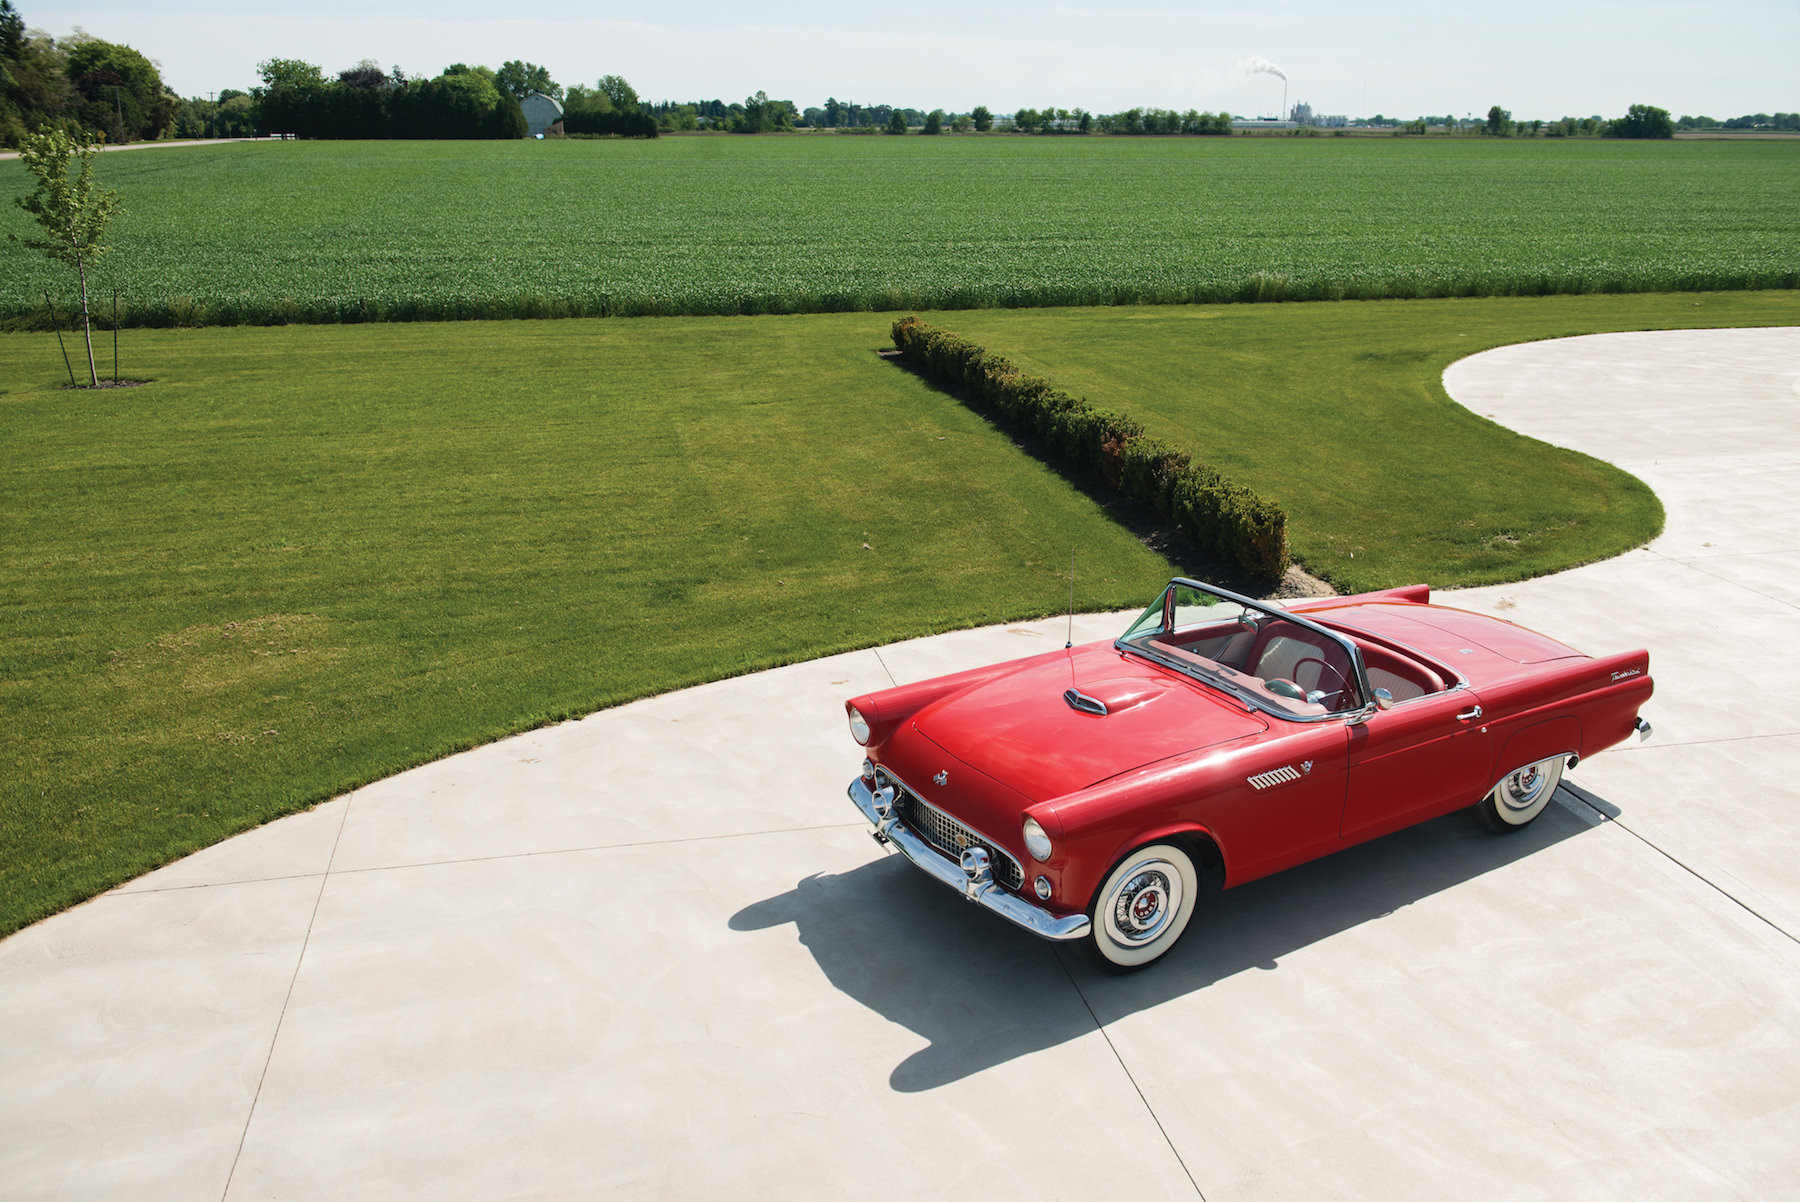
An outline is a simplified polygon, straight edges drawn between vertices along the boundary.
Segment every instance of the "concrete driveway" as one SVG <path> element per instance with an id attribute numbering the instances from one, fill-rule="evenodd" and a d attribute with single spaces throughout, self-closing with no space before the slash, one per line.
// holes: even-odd
<path id="1" fill-rule="evenodd" d="M 842 793 L 859 757 L 840 716 L 846 695 L 1060 644 L 1062 621 L 975 631 L 869 650 L 664 696 L 487 747 L 404 774 L 195 855 L 0 943 L 0 1194 L 10 1199 L 933 1197 L 955 1190 L 1022 1198 L 1800 1198 L 1800 716 L 1800 330 L 1607 335 L 1497 350 L 1455 365 L 1445 379 L 1454 396 L 1511 427 L 1618 462 L 1651 483 L 1669 509 L 1668 531 L 1650 548 L 1550 579 L 1458 594 L 1456 603 L 1514 618 L 1594 652 L 1651 647 L 1656 738 L 1584 762 L 1534 828 L 1498 839 L 1458 814 L 1226 894 L 1162 965 L 1113 980 L 977 911 L 871 843 Z M 1116 634 L 1119 618 L 1079 618 L 1077 638 Z"/>

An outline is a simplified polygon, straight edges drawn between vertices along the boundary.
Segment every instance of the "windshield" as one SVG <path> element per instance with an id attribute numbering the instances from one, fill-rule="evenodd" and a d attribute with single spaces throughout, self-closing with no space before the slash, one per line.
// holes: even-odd
<path id="1" fill-rule="evenodd" d="M 1254 707 L 1291 720 L 1314 720 L 1362 708 L 1367 692 L 1356 647 L 1346 638 L 1311 621 L 1195 581 L 1179 579 L 1116 640 L 1118 645 L 1222 690 Z"/>

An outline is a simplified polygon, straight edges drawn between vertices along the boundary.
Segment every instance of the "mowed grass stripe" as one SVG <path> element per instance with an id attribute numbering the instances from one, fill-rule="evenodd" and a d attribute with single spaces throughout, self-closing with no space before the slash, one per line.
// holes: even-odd
<path id="1" fill-rule="evenodd" d="M 126 200 L 97 289 L 121 288 L 129 321 L 163 324 L 590 315 L 749 313 L 1790 287 L 1800 285 L 1800 141 L 1646 143 L 1529 139 L 868 138 L 808 136 L 512 143 L 257 143 L 100 157 L 95 173 Z M 47 263 L 19 252 L 0 283 L 0 319 L 40 320 L 46 287 L 66 303 L 73 285 Z M 0 162 L 0 194 L 26 191 L 23 167 Z M 26 230 L 26 214 L 0 205 L 0 232 Z"/>

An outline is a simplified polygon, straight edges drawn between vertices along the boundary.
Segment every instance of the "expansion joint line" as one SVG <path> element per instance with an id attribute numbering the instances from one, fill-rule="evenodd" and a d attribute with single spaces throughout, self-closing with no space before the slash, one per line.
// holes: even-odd
<path id="1" fill-rule="evenodd" d="M 1792 609 L 1800 607 L 1794 601 L 1720 574 L 1702 566 L 1706 557 L 1686 558 L 1647 548 L 1654 555 L 1668 563 L 1692 570 L 1733 587 L 1742 589 L 1754 595 Z"/>
<path id="2" fill-rule="evenodd" d="M 271 1038 L 268 1050 L 222 1192 L 221 1202 L 228 1198 L 235 1175 L 260 1098 L 298 978 L 304 962 L 325 889 L 331 876 L 339 844 L 351 808 L 347 801 L 314 901 L 296 961 Z"/>
<path id="3" fill-rule="evenodd" d="M 1602 823 L 1614 826 L 1637 840 L 1645 846 L 1778 933 L 1800 945 L 1800 937 L 1754 907 L 1624 822 L 1612 812 L 1597 805 L 1585 795 L 1585 791 L 1569 787 L 1565 781 L 1564 787 L 1584 805 L 1598 815 Z"/>
<path id="4" fill-rule="evenodd" d="M 1196 1197 L 1205 1202 L 1205 1195 L 1194 1178 L 1191 1170 L 1174 1144 L 1155 1109 L 1150 1103 L 1110 1036 L 1069 966 L 1063 951 L 1059 948 L 1052 951 L 1094 1023 L 1095 1028 L 1105 1040 L 1126 1078 L 1131 1084 L 1175 1159 L 1187 1177 Z"/>

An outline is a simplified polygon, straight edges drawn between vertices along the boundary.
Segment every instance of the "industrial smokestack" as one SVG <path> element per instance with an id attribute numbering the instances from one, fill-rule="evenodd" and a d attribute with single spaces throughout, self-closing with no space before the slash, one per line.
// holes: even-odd
<path id="1" fill-rule="evenodd" d="M 1241 65 L 1246 74 L 1265 73 L 1274 75 L 1286 82 L 1288 78 L 1283 70 L 1272 62 L 1260 56 L 1252 56 Z"/>
<path id="2" fill-rule="evenodd" d="M 1288 77 L 1280 67 L 1262 56 L 1252 56 L 1243 62 L 1242 67 L 1246 74 L 1256 74 L 1261 73 L 1270 74 L 1282 79 L 1284 84 L 1282 107 L 1277 119 L 1287 121 L 1286 101 Z"/>

